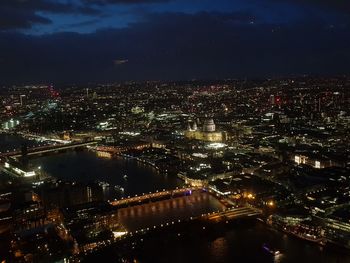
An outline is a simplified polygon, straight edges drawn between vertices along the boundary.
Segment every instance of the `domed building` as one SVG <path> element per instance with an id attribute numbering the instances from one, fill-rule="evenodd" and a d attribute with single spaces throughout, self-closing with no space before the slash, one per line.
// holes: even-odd
<path id="1" fill-rule="evenodd" d="M 203 132 L 215 132 L 216 128 L 215 124 L 213 120 L 214 119 L 206 119 L 203 124 Z"/>
<path id="2" fill-rule="evenodd" d="M 203 122 L 202 128 L 200 131 L 197 126 L 197 122 L 195 121 L 191 124 L 189 121 L 187 130 L 185 132 L 185 137 L 189 139 L 193 139 L 198 140 L 212 142 L 221 142 L 223 141 L 225 137 L 225 133 L 220 131 L 216 131 L 216 126 L 213 119 L 205 119 Z"/>

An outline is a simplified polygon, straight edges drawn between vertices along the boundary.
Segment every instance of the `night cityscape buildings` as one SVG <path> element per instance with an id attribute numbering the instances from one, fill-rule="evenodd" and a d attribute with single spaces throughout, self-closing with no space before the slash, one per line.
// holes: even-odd
<path id="1" fill-rule="evenodd" d="M 350 4 L 345 1 L 318 1 L 228 0 L 212 1 L 176 0 L 162 1 L 70 0 L 4 0 L 0 5 L 0 262 L 276 262 L 350 262 L 350 33 Z"/>
<path id="2" fill-rule="evenodd" d="M 85 258 L 110 246 L 123 247 L 120 256 L 126 260 L 136 256 L 131 252 L 138 240 L 154 235 L 153 230 L 171 223 L 172 227 L 161 231 L 180 234 L 193 224 L 198 227 L 220 229 L 223 223 L 234 229 L 237 222 L 259 219 L 261 224 L 326 248 L 331 244 L 345 249 L 349 248 L 349 200 L 350 196 L 349 171 L 349 94 L 350 78 L 305 78 L 281 79 L 250 82 L 235 80 L 215 82 L 153 82 L 98 85 L 88 88 L 94 92 L 87 93 L 84 86 L 65 87 L 54 89 L 50 86 L 14 86 L 1 88 L 3 108 L 1 115 L 4 124 L 2 130 L 1 227 L 4 237 L 2 247 L 8 247 L 3 256 L 10 260 L 39 261 L 65 260 L 74 262 Z M 134 175 L 130 165 L 145 171 L 151 169 L 151 177 L 162 177 L 165 184 L 143 185 L 142 173 Z M 109 166 L 115 162 L 120 164 L 109 170 L 101 170 L 100 164 Z M 125 170 L 113 175 L 123 161 L 127 163 Z M 17 94 L 25 94 L 26 102 L 22 104 Z M 107 177 L 100 174 L 111 173 Z M 17 125 L 5 125 L 10 122 Z"/>

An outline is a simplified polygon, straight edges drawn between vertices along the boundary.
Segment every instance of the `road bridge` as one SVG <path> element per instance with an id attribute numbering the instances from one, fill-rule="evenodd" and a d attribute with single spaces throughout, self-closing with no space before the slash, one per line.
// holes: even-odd
<path id="1" fill-rule="evenodd" d="M 261 215 L 262 213 L 260 210 L 250 207 L 243 206 L 245 207 L 240 207 L 236 208 L 228 209 L 227 210 L 211 214 L 206 216 L 205 219 L 212 221 L 218 222 L 223 220 L 228 221 L 244 217 L 252 217 Z"/>
<path id="2" fill-rule="evenodd" d="M 134 240 L 148 234 L 161 231 L 177 231 L 189 227 L 197 226 L 205 230 L 207 226 L 222 222 L 226 222 L 248 218 L 253 218 L 262 214 L 259 210 L 249 207 L 240 207 L 228 209 L 224 206 L 216 196 L 202 189 L 184 188 L 179 189 L 169 190 L 124 199 L 110 202 L 116 206 L 129 204 L 129 206 L 117 209 L 115 215 L 118 222 L 123 226 L 125 231 L 121 232 L 116 232 L 114 237 L 108 240 L 99 242 L 97 246 L 86 252 L 91 253 L 105 247 L 120 241 L 122 242 L 130 240 Z M 149 200 L 153 197 L 170 197 L 171 193 L 183 195 L 172 198 L 161 199 L 153 202 L 143 202 Z M 187 196 L 183 193 L 192 193 Z"/>
<path id="3" fill-rule="evenodd" d="M 54 152 L 58 152 L 60 151 L 72 149 L 89 146 L 94 145 L 98 142 L 95 141 L 90 141 L 86 142 L 82 142 L 65 144 L 53 145 L 37 147 L 31 148 L 27 150 L 27 156 L 37 155 L 42 154 Z M 17 158 L 21 156 L 21 151 L 19 150 L 17 151 L 9 152 L 0 154 L 0 157 L 10 157 Z"/>
<path id="4" fill-rule="evenodd" d="M 237 207 L 228 209 L 216 196 L 200 188 L 178 188 L 180 189 L 169 190 L 141 195 L 110 202 L 110 204 L 119 208 L 117 213 L 118 219 L 129 231 L 139 230 L 146 227 L 164 226 L 175 224 L 171 222 L 199 220 L 216 223 L 222 221 L 229 221 L 241 218 L 255 217 L 261 215 L 261 211 L 251 207 Z"/>
<path id="5" fill-rule="evenodd" d="M 197 191 L 201 189 L 190 187 L 186 187 L 184 188 L 178 188 L 171 190 L 165 190 L 147 193 L 144 193 L 140 195 L 136 195 L 132 197 L 124 198 L 110 202 L 111 205 L 119 207 L 124 207 L 129 206 L 138 205 L 152 201 L 158 201 L 163 199 L 166 198 L 170 199 L 170 198 L 182 196 L 187 195 L 191 195 L 193 191 Z"/>

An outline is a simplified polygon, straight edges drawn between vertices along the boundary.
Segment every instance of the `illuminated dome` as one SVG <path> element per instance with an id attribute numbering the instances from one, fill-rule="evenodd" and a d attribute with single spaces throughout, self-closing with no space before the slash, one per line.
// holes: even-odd
<path id="1" fill-rule="evenodd" d="M 216 129 L 215 124 L 213 120 L 214 119 L 208 119 L 204 121 L 203 126 L 203 131 L 206 132 L 215 132 Z"/>
<path id="2" fill-rule="evenodd" d="M 198 123 L 194 122 L 192 128 L 195 132 L 197 129 L 197 124 Z"/>

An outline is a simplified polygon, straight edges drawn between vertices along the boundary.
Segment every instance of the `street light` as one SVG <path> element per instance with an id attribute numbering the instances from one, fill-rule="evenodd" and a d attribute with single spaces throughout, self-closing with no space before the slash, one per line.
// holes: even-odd
<path id="1" fill-rule="evenodd" d="M 275 205 L 273 201 L 272 200 L 267 203 L 269 205 L 267 206 L 274 207 L 274 205 Z"/>

